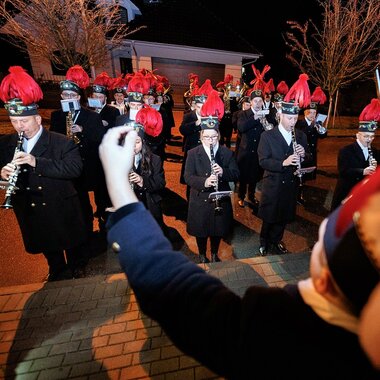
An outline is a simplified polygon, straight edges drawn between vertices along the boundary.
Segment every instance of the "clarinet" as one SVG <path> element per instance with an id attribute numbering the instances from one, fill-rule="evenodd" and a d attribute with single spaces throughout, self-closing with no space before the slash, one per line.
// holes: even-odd
<path id="1" fill-rule="evenodd" d="M 302 186 L 302 176 L 301 165 L 301 161 L 299 160 L 297 164 L 297 169 L 294 174 L 297 175 L 300 181 L 300 186 Z M 296 153 L 296 149 L 297 143 L 296 139 L 294 125 L 291 130 L 292 141 L 293 149 L 294 153 Z"/>
<path id="2" fill-rule="evenodd" d="M 9 176 L 8 183 L 6 186 L 6 190 L 4 203 L 0 206 L 2 208 L 8 209 L 13 208 L 12 204 L 11 203 L 11 198 L 12 194 L 14 194 L 17 189 L 16 184 L 20 170 L 20 166 L 17 166 L 15 171 Z M 17 153 L 21 151 L 24 137 L 24 133 L 22 130 L 18 136 L 17 144 L 14 153 L 12 161 L 14 160 Z"/>
<path id="3" fill-rule="evenodd" d="M 367 147 L 368 149 L 368 160 L 370 165 L 375 167 L 376 169 L 377 165 L 377 162 L 374 157 L 373 154 L 373 152 L 371 148 L 371 143 L 368 143 Z"/>
<path id="4" fill-rule="evenodd" d="M 213 166 L 216 162 L 215 161 L 214 152 L 212 142 L 210 145 L 210 153 L 211 163 L 210 161 L 211 167 L 211 174 L 215 174 L 214 169 L 213 171 Z M 219 199 L 218 195 L 216 195 L 215 200 L 215 212 L 219 212 L 222 211 L 222 207 L 220 206 Z M 218 177 L 217 175 L 217 180 L 215 185 L 214 187 L 216 192 L 218 192 Z"/>

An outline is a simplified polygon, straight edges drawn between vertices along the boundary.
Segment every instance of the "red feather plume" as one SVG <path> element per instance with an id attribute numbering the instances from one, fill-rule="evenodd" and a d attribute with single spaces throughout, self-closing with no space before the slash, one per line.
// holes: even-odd
<path id="1" fill-rule="evenodd" d="M 133 78 L 129 81 L 128 86 L 128 88 L 127 92 L 136 92 L 144 94 L 146 94 L 149 92 L 150 86 L 149 80 L 145 80 L 147 79 L 142 75 L 140 73 L 136 73 Z"/>
<path id="2" fill-rule="evenodd" d="M 289 90 L 289 88 L 285 81 L 281 81 L 277 86 L 277 92 L 282 95 L 286 95 Z"/>
<path id="3" fill-rule="evenodd" d="M 323 105 L 326 102 L 327 98 L 325 94 L 320 86 L 316 87 L 312 95 L 311 96 L 311 101 L 316 102 L 319 104 Z"/>
<path id="4" fill-rule="evenodd" d="M 32 77 L 20 66 L 11 66 L 9 69 L 9 74 L 3 78 L 0 87 L 0 97 L 3 102 L 8 102 L 9 100 L 17 98 L 21 100 L 24 105 L 29 105 L 37 102 L 43 98 L 43 94 L 41 89 Z"/>
<path id="5" fill-rule="evenodd" d="M 80 88 L 84 89 L 88 87 L 90 83 L 90 79 L 88 75 L 84 69 L 79 65 L 75 65 L 71 67 L 67 71 L 66 75 L 66 79 L 71 81 L 77 84 Z"/>
<path id="6" fill-rule="evenodd" d="M 218 117 L 219 120 L 221 120 L 224 114 L 224 104 L 216 90 L 212 90 L 208 96 L 207 99 L 203 105 L 201 111 L 201 116 L 204 117 L 213 116 Z"/>
<path id="7" fill-rule="evenodd" d="M 265 83 L 264 78 L 265 74 L 272 68 L 268 65 L 265 65 L 264 68 L 260 74 L 260 72 L 254 65 L 254 64 L 251 65 L 254 75 L 255 75 L 255 79 L 253 79 L 250 83 L 252 86 L 253 84 L 253 89 L 255 90 L 259 89 L 263 91 L 265 90 Z"/>
<path id="8" fill-rule="evenodd" d="M 307 74 L 301 74 L 298 79 L 289 90 L 284 99 L 287 103 L 288 102 L 294 101 L 296 105 L 301 107 L 305 107 L 309 105 L 311 99 L 310 90 L 307 82 L 309 78 Z"/>
<path id="9" fill-rule="evenodd" d="M 373 98 L 371 101 L 362 111 L 359 117 L 359 121 L 373 121 L 380 122 L 380 99 Z"/>
<path id="10" fill-rule="evenodd" d="M 162 131 L 163 127 L 163 122 L 161 114 L 158 111 L 151 107 L 146 107 L 138 111 L 136 115 L 136 122 L 143 125 L 145 134 L 153 137 L 157 137 Z"/>
<path id="11" fill-rule="evenodd" d="M 112 79 L 108 74 L 107 72 L 102 72 L 95 78 L 94 83 L 96 85 L 98 85 L 106 87 L 108 89 L 110 89 L 112 85 L 113 80 Z"/>

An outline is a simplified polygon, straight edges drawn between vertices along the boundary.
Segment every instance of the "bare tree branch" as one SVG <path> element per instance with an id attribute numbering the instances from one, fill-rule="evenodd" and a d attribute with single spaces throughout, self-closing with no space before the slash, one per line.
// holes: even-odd
<path id="1" fill-rule="evenodd" d="M 68 68 L 78 63 L 84 67 L 102 65 L 108 57 L 108 52 L 122 45 L 124 39 L 145 26 L 138 27 L 132 30 L 125 24 L 121 24 L 120 11 L 120 6 L 116 0 L 75 0 L 31 0 L 27 2 L 23 0 L 4 0 L 0 5 L 0 18 L 4 18 L 5 24 L 3 31 L 7 35 L 2 37 L 20 49 L 34 57 L 51 61 L 54 65 Z M 20 41 L 24 42 L 25 46 L 20 45 Z"/>
<path id="2" fill-rule="evenodd" d="M 347 86 L 354 81 L 373 78 L 375 68 L 379 65 L 380 49 L 380 0 L 348 0 L 344 1 L 338 0 L 320 0 L 319 4 L 323 10 L 323 21 L 319 27 L 311 20 L 303 25 L 293 21 L 288 22 L 290 29 L 284 36 L 286 46 L 290 49 L 286 57 L 303 72 L 307 73 L 311 81 L 316 85 L 320 86 L 328 92 L 330 97 L 330 110 L 332 100 L 339 89 Z"/>

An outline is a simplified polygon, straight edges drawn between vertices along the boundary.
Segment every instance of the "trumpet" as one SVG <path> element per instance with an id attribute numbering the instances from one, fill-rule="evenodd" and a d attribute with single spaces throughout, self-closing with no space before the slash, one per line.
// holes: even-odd
<path id="1" fill-rule="evenodd" d="M 258 114 L 260 122 L 262 125 L 265 131 L 266 131 L 270 130 L 274 128 L 273 124 L 268 122 L 265 115 L 270 112 L 267 110 L 261 110 L 263 111 L 259 111 Z"/>
<path id="2" fill-rule="evenodd" d="M 8 183 L 4 186 L 0 186 L 5 188 L 6 190 L 4 203 L 0 206 L 2 208 L 8 209 L 13 208 L 12 204 L 11 203 L 11 197 L 15 192 L 18 188 L 17 189 L 16 184 L 20 170 L 20 166 L 16 166 L 16 170 L 9 176 Z M 19 133 L 17 142 L 12 161 L 13 162 L 16 157 L 16 154 L 21 151 L 24 137 L 24 133 L 23 131 Z"/>
<path id="3" fill-rule="evenodd" d="M 322 135 L 326 133 L 327 129 L 322 125 L 321 121 L 316 121 L 314 125 L 317 130 L 318 133 Z"/>

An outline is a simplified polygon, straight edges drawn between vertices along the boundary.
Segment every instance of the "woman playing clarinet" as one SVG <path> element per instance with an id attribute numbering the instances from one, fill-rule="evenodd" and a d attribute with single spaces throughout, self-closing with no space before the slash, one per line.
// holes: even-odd
<path id="1" fill-rule="evenodd" d="M 224 112 L 224 105 L 217 92 L 213 90 L 202 107 L 201 128 L 200 136 L 201 144 L 189 151 L 185 167 L 184 178 L 190 189 L 190 193 L 187 224 L 187 232 L 196 238 L 200 261 L 207 264 L 210 260 L 206 256 L 208 238 L 210 238 L 211 252 L 211 262 L 220 262 L 218 252 L 221 239 L 231 231 L 233 219 L 232 206 L 230 196 L 225 194 L 230 190 L 229 182 L 236 182 L 239 177 L 239 171 L 232 150 L 219 145 L 219 122 Z M 221 196 L 210 197 L 210 193 L 215 193 Z"/>

